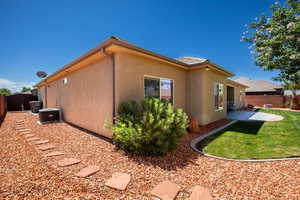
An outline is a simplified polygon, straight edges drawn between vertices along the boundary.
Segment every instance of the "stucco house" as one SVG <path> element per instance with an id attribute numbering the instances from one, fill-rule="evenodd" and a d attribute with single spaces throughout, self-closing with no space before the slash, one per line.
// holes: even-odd
<path id="1" fill-rule="evenodd" d="M 229 102 L 237 108 L 244 106 L 244 93 L 246 86 L 228 79 L 235 75 L 207 59 L 191 57 L 182 57 L 177 59 L 173 59 L 139 47 L 125 41 L 119 38 L 113 36 L 102 43 L 41 81 L 36 86 L 39 92 L 39 98 L 43 103 L 44 107 L 49 108 L 57 107 L 61 109 L 62 118 L 67 122 L 97 133 L 107 137 L 112 137 L 112 133 L 104 128 L 103 124 L 105 120 L 112 120 L 117 114 L 117 108 L 123 102 L 129 100 L 140 100 L 147 96 L 169 99 L 175 108 L 182 108 L 188 114 L 191 119 L 198 120 L 200 125 L 204 125 L 225 118 L 227 113 L 227 103 Z"/>

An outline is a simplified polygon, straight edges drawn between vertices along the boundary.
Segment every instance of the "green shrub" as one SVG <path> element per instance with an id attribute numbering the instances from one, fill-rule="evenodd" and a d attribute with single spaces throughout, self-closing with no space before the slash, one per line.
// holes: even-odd
<path id="1" fill-rule="evenodd" d="M 117 117 L 114 125 L 110 125 L 106 124 L 106 127 L 113 131 L 114 134 L 113 139 L 114 143 L 124 150 L 135 154 L 150 155 L 162 155 L 170 151 L 175 150 L 178 145 L 180 138 L 185 134 L 188 123 L 187 116 L 181 109 L 174 110 L 171 104 L 155 98 L 147 98 L 142 100 L 140 104 L 134 101 L 129 101 L 122 104 L 118 110 L 118 117 Z"/>

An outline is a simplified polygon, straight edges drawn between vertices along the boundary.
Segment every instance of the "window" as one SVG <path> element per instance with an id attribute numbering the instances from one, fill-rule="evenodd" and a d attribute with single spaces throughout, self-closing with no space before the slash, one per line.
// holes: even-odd
<path id="1" fill-rule="evenodd" d="M 145 77 L 144 80 L 144 91 L 145 97 L 152 97 L 164 99 L 168 101 L 173 104 L 173 80 L 161 78 Z"/>
<path id="2" fill-rule="evenodd" d="M 66 76 L 63 80 L 63 84 L 67 84 L 68 82 L 68 80 Z"/>
<path id="3" fill-rule="evenodd" d="M 222 110 L 224 106 L 224 84 L 219 83 L 215 83 L 214 86 L 214 104 L 215 110 Z"/>

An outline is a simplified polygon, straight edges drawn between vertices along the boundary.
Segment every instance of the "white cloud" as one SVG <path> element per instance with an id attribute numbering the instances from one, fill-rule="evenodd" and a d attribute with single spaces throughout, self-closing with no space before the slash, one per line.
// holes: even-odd
<path id="1" fill-rule="evenodd" d="M 17 82 L 9 80 L 2 78 L 0 78 L 0 88 L 6 88 L 10 89 L 13 93 L 16 92 L 20 92 L 23 86 L 24 87 L 31 87 L 36 83 L 32 82 Z"/>

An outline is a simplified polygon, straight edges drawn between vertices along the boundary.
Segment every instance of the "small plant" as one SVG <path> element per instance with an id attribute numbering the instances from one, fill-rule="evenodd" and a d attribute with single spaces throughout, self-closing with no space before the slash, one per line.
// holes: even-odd
<path id="1" fill-rule="evenodd" d="M 114 143 L 124 150 L 135 154 L 148 155 L 162 155 L 177 148 L 180 138 L 185 135 L 188 122 L 187 116 L 182 109 L 173 109 L 171 104 L 162 100 L 155 98 L 146 98 L 139 104 L 135 101 L 129 101 L 122 104 L 118 110 L 118 117 L 117 117 L 114 125 L 112 125 L 107 121 L 105 127 L 113 131 L 114 134 L 113 139 Z"/>

